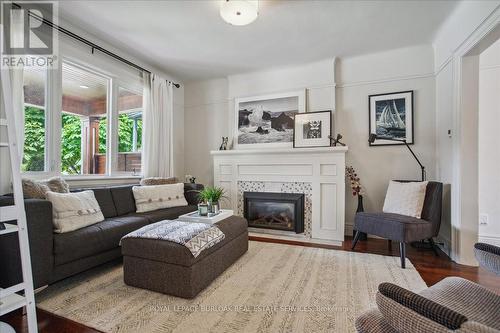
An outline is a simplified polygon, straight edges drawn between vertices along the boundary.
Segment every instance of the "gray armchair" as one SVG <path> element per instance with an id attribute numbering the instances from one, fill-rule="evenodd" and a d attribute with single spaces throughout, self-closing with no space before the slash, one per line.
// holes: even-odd
<path id="1" fill-rule="evenodd" d="M 436 255 L 438 255 L 433 239 L 438 235 L 441 222 L 442 200 L 442 193 L 443 187 L 442 183 L 429 181 L 427 186 L 424 204 L 420 219 L 408 216 L 398 214 L 378 212 L 374 213 L 361 212 L 356 214 L 354 228 L 356 232 L 352 247 L 354 249 L 359 239 L 362 232 L 374 235 L 394 241 L 398 241 L 400 245 L 401 268 L 405 268 L 405 261 L 406 253 L 405 244 L 414 241 L 429 240 L 432 248 Z"/>
<path id="2" fill-rule="evenodd" d="M 433 332 L 496 333 L 500 333 L 500 295 L 493 292 L 475 283 L 459 277 L 450 277 L 444 279 L 431 287 L 417 294 L 393 284 L 389 283 L 380 283 L 376 297 L 377 308 L 367 311 L 357 318 L 355 324 L 357 331 L 361 333 Z M 475 254 L 481 265 L 500 276 L 500 248 L 492 245 L 477 243 L 475 247 Z"/>

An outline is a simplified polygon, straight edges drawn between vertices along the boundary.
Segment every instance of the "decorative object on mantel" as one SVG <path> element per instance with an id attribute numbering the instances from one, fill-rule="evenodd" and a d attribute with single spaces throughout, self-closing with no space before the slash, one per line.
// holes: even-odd
<path id="1" fill-rule="evenodd" d="M 220 202 L 225 196 L 225 190 L 221 187 L 206 187 L 202 190 L 198 192 L 199 200 L 202 204 L 206 204 L 208 209 L 207 214 L 202 214 L 202 211 L 204 211 L 203 205 L 200 211 L 200 204 L 199 206 L 200 216 L 204 216 L 212 214 L 215 215 L 219 214 L 220 210 Z"/>
<path id="2" fill-rule="evenodd" d="M 239 98 L 235 99 L 235 111 L 237 115 L 235 119 L 234 149 L 257 148 L 280 148 L 292 147 L 294 124 L 294 115 L 305 112 L 305 90 L 253 97 Z"/>
<path id="3" fill-rule="evenodd" d="M 331 144 L 329 145 L 336 147 L 338 145 L 342 146 L 346 146 L 346 144 L 339 141 L 344 137 L 340 134 L 337 134 L 336 138 L 332 138 L 334 137 L 330 135 L 329 138 L 331 142 Z"/>
<path id="4" fill-rule="evenodd" d="M 375 134 L 379 136 L 383 139 L 378 142 L 370 142 L 370 146 L 379 145 L 401 145 L 404 139 L 407 144 L 414 144 L 413 125 L 413 91 L 396 92 L 396 93 L 369 95 L 369 134 Z"/>
<path id="5" fill-rule="evenodd" d="M 421 180 L 424 181 L 426 180 L 426 173 L 425 168 L 415 154 L 406 141 L 406 139 L 399 139 L 387 137 L 380 136 L 372 133 L 369 137 L 369 140 L 368 140 L 370 144 L 374 143 L 377 140 L 387 140 L 400 142 L 406 145 L 406 146 L 419 165 L 421 169 Z"/>
<path id="6" fill-rule="evenodd" d="M 364 192 L 361 184 L 360 179 L 355 170 L 351 165 L 346 168 L 346 176 L 350 182 L 351 187 L 353 196 L 357 196 L 358 202 L 356 213 L 364 212 L 363 201 L 363 196 Z M 360 236 L 359 240 L 367 240 L 367 233 L 362 232 Z M 353 238 L 357 231 L 353 229 Z"/>
<path id="7" fill-rule="evenodd" d="M 294 132 L 293 139 L 294 148 L 321 147 L 326 147 L 330 146 L 331 128 L 331 111 L 320 111 L 316 112 L 310 112 L 294 115 Z"/>
<path id="8" fill-rule="evenodd" d="M 185 181 L 186 183 L 190 183 L 194 184 L 196 181 L 196 177 L 195 177 L 191 175 L 187 174 L 186 176 L 185 174 Z"/>
<path id="9" fill-rule="evenodd" d="M 228 137 L 222 137 L 222 142 L 219 148 L 219 150 L 227 150 L 228 146 Z"/>

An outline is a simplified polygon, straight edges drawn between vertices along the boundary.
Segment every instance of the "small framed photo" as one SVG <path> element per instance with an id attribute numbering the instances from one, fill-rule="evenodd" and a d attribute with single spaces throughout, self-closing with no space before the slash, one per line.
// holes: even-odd
<path id="1" fill-rule="evenodd" d="M 294 114 L 294 148 L 319 147 L 326 147 L 330 146 L 330 139 L 332 126 L 331 121 L 332 111 L 321 111 L 317 112 L 311 112 Z"/>
<path id="2" fill-rule="evenodd" d="M 413 123 L 413 91 L 405 91 L 393 93 L 372 95 L 369 96 L 369 135 L 373 133 L 380 137 L 401 140 L 405 140 L 409 144 L 414 144 Z M 378 139 L 369 146 L 388 145 L 397 145 L 404 144 L 403 142 L 399 143 L 391 140 Z"/>

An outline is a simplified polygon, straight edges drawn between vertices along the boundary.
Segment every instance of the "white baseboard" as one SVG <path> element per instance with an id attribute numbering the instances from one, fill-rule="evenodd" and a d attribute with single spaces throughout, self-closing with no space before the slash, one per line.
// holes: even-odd
<path id="1" fill-rule="evenodd" d="M 436 240 L 437 246 L 447 255 L 451 258 L 451 243 L 450 239 L 439 236 L 435 238 L 437 239 Z"/>
<path id="2" fill-rule="evenodd" d="M 271 234 L 270 233 L 256 232 L 251 231 L 249 227 L 249 236 L 259 237 L 263 238 L 279 240 L 295 241 L 299 241 L 299 242 L 312 244 L 325 245 L 342 246 L 342 242 L 340 241 L 327 240 L 317 239 L 287 235 Z"/>
<path id="3" fill-rule="evenodd" d="M 479 235 L 479 242 L 485 243 L 493 245 L 498 246 L 500 247 L 500 236 L 487 236 Z"/>

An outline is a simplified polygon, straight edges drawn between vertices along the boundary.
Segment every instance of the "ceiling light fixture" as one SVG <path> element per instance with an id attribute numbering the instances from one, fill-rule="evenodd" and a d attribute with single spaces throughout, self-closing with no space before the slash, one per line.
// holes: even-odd
<path id="1" fill-rule="evenodd" d="M 258 16 L 258 0 L 224 0 L 221 4 L 220 10 L 220 14 L 224 21 L 230 24 L 234 25 L 241 26 L 249 24 L 255 20 Z"/>
<path id="2" fill-rule="evenodd" d="M 89 89 L 89 87 L 85 85 L 80 85 L 79 87 L 83 89 Z"/>

